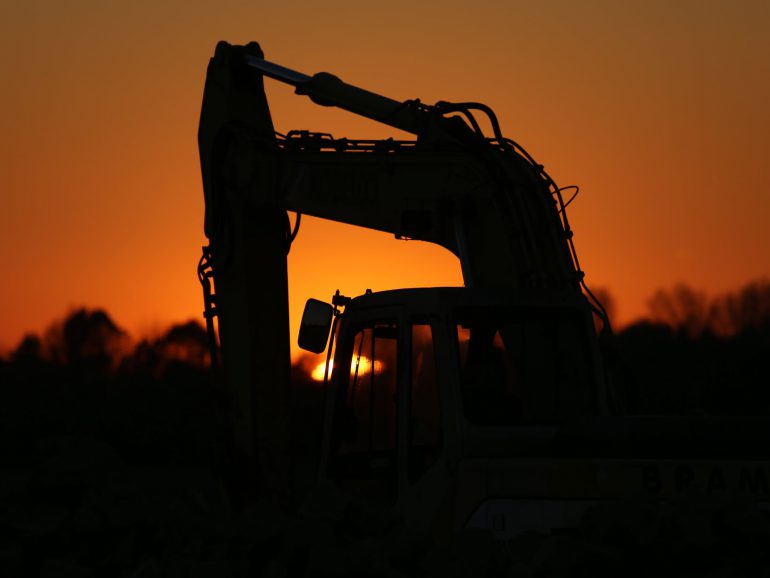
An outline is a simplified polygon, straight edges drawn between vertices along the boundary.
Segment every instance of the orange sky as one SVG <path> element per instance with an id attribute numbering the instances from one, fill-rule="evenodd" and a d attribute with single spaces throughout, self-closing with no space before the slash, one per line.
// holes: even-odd
<path id="1" fill-rule="evenodd" d="M 714 294 L 770 274 L 770 110 L 770 3 L 763 1 L 518 2 L 514 1 L 441 2 L 211 2 L 6 0 L 0 4 L 0 61 L 4 83 L 0 96 L 0 257 L 3 262 L 1 348 L 13 347 L 26 331 L 37 331 L 78 305 L 106 307 L 118 323 L 138 335 L 201 314 L 201 294 L 194 270 L 202 243 L 203 202 L 195 140 L 206 65 L 217 40 L 260 42 L 268 59 L 306 73 L 327 70 L 354 84 L 397 99 L 484 101 L 497 111 L 504 133 L 523 144 L 561 185 L 579 184 L 582 192 L 570 209 L 577 248 L 590 285 L 608 287 L 617 302 L 618 323 L 645 314 L 645 301 L 655 289 L 684 281 Z M 390 236 L 305 218 L 290 258 L 291 312 L 294 326 L 307 296 L 328 299 L 337 287 L 347 294 L 404 286 L 458 284 L 461 276 L 453 255 L 437 247 L 394 241 Z M 386 137 L 392 131 L 339 111 L 320 108 L 269 80 L 268 93 L 277 130 L 307 128 L 349 137 Z"/>

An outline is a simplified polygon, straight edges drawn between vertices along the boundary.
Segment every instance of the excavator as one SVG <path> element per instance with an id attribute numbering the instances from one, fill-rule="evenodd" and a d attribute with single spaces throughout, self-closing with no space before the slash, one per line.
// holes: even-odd
<path id="1" fill-rule="evenodd" d="M 324 415 L 316 477 L 394 510 L 412 526 L 438 534 L 449 529 L 474 528 L 489 530 L 502 540 L 525 531 L 545 531 L 574 526 L 592 503 L 639 494 L 663 499 L 691 487 L 741 489 L 768 498 L 766 462 L 709 462 L 706 457 L 731 455 L 722 428 L 701 428 L 693 433 L 690 422 L 671 419 L 646 420 L 628 415 L 628 392 L 608 369 L 606 346 L 612 334 L 605 310 L 586 285 L 575 250 L 563 192 L 523 147 L 503 135 L 493 110 L 480 103 L 397 101 L 348 84 L 328 72 L 306 75 L 268 61 L 257 43 L 239 46 L 220 41 L 208 66 L 198 136 L 205 203 L 205 233 L 208 239 L 198 270 L 204 289 L 205 312 L 215 367 L 228 402 L 231 448 L 245 484 L 285 503 L 293 500 L 289 383 L 291 370 L 288 304 L 287 256 L 304 214 L 438 245 L 452 252 L 460 262 L 464 286 L 400 289 L 347 297 L 337 292 L 330 302 L 309 298 L 298 335 L 300 348 L 326 355 Z M 336 107 L 415 136 L 413 140 L 356 140 L 298 129 L 280 135 L 274 128 L 264 88 L 265 78 L 285 83 L 320 106 Z M 492 132 L 482 131 L 482 115 Z M 293 228 L 288 213 L 297 213 Z"/>

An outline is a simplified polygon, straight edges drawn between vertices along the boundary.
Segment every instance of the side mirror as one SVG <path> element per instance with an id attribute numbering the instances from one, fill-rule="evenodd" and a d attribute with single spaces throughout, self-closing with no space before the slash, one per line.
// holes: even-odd
<path id="1" fill-rule="evenodd" d="M 301 322 L 298 339 L 298 344 L 300 348 L 315 353 L 320 353 L 325 350 L 330 330 L 333 317 L 333 308 L 330 304 L 311 298 L 306 303 Z"/>

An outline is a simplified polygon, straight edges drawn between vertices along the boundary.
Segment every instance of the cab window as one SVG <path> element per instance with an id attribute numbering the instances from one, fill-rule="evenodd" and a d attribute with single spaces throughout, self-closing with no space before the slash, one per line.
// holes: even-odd
<path id="1" fill-rule="evenodd" d="M 411 376 L 409 394 L 409 420 L 408 473 L 409 483 L 413 484 L 437 461 L 441 450 L 441 422 L 437 371 L 432 331 L 429 322 L 414 322 L 411 327 Z"/>
<path id="2" fill-rule="evenodd" d="M 466 418 L 472 423 L 487 425 L 512 425 L 524 423 L 558 423 L 568 416 L 583 415 L 595 412 L 596 402 L 592 384 L 590 359 L 586 344 L 587 336 L 585 326 L 577 312 L 529 309 L 514 311 L 495 308 L 466 308 L 457 312 L 457 339 L 459 354 L 462 401 Z"/>
<path id="3" fill-rule="evenodd" d="M 340 389 L 335 419 L 334 446 L 332 457 L 332 471 L 342 487 L 378 500 L 391 501 L 395 498 L 397 483 L 396 445 L 398 324 L 387 322 L 378 322 L 358 327 L 352 338 L 352 353 L 349 374 Z"/>

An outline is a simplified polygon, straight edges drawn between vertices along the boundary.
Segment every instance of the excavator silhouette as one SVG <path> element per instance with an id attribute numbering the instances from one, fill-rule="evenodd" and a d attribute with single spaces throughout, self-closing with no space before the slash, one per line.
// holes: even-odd
<path id="1" fill-rule="evenodd" d="M 687 421 L 625 417 L 625 393 L 608 378 L 594 319 L 602 320 L 605 335 L 611 332 L 604 308 L 586 287 L 573 244 L 562 191 L 523 147 L 503 136 L 494 113 L 485 104 L 399 102 L 350 85 L 327 72 L 308 76 L 266 61 L 258 44 L 235 46 L 220 42 L 209 64 L 198 136 L 206 206 L 205 232 L 209 240 L 199 267 L 213 352 L 229 402 L 234 456 L 247 467 L 242 476 L 262 494 L 290 500 L 289 404 L 290 354 L 286 257 L 303 214 L 391 233 L 397 237 L 435 243 L 454 253 L 460 261 L 465 287 L 404 289 L 346 297 L 336 293 L 330 305 L 310 298 L 300 327 L 300 346 L 313 352 L 327 351 L 326 400 L 318 475 L 350 492 L 396 509 L 411 525 L 440 533 L 444 528 L 487 528 L 503 539 L 517 532 L 573 526 L 591 502 L 639 493 L 667 496 L 680 490 L 677 458 L 697 459 L 715 447 L 724 429 L 701 428 L 696 440 Z M 415 140 L 354 140 L 301 130 L 281 135 L 274 130 L 263 85 L 264 76 L 289 84 L 321 106 L 334 106 L 415 135 Z M 735 463 L 721 466 L 727 484 L 740 485 L 744 475 L 758 491 L 765 468 Z M 697 485 L 708 470 L 689 465 L 690 483 Z M 494 134 L 484 135 L 476 116 L 486 116 Z M 286 211 L 298 213 L 293 229 Z"/>

